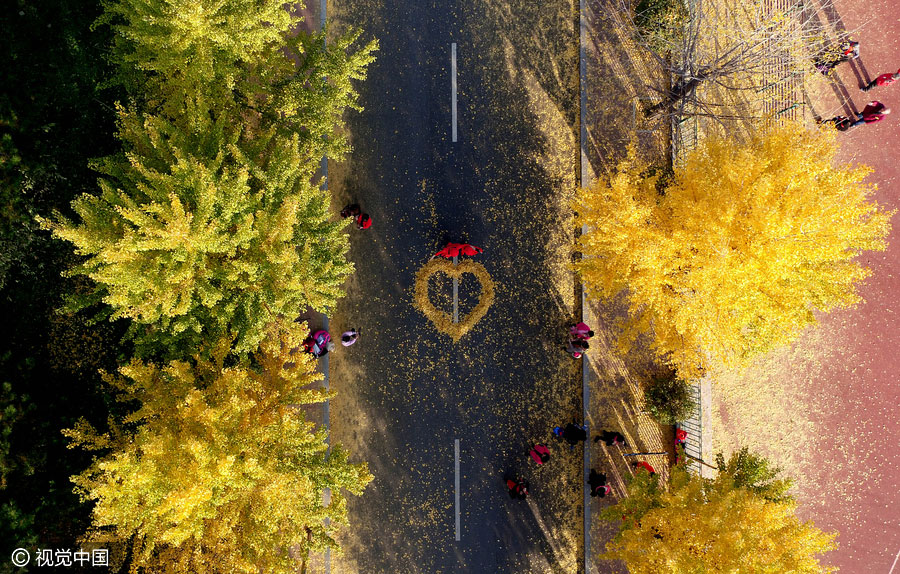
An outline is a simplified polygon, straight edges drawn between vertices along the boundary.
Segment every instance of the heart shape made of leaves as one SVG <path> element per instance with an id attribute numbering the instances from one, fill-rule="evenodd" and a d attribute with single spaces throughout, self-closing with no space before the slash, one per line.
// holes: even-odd
<path id="1" fill-rule="evenodd" d="M 468 259 L 455 264 L 450 259 L 432 259 L 417 272 L 414 290 L 414 304 L 435 326 L 438 331 L 450 336 L 455 343 L 482 319 L 493 302 L 495 295 L 495 285 L 487 271 L 481 264 Z M 450 315 L 436 308 L 430 300 L 428 292 L 429 278 L 438 273 L 443 273 L 452 278 L 461 278 L 463 274 L 469 273 L 475 276 L 481 287 L 479 300 L 474 309 L 457 323 L 453 323 Z"/>

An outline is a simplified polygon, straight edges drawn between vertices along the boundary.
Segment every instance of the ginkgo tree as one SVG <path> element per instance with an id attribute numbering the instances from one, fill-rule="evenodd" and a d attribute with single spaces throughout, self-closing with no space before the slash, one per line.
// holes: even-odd
<path id="1" fill-rule="evenodd" d="M 161 350 L 172 358 L 190 353 L 205 341 L 234 334 L 236 351 L 250 351 L 261 340 L 266 323 L 279 314 L 295 312 L 310 307 L 324 309 L 334 305 L 341 293 L 340 286 L 353 267 L 344 257 L 348 246 L 342 222 L 334 221 L 329 210 L 329 194 L 311 183 L 312 169 L 306 166 L 296 140 L 274 140 L 264 162 L 253 162 L 238 147 L 239 133 L 229 131 L 227 118 L 208 126 L 203 134 L 194 134 L 165 119 L 122 112 L 119 136 L 134 149 L 128 156 L 107 158 L 97 164 L 102 174 L 100 195 L 83 195 L 72 202 L 77 221 L 59 214 L 49 226 L 56 236 L 72 243 L 83 257 L 68 274 L 85 275 L 94 281 L 94 290 L 70 297 L 70 310 L 78 310 L 98 301 L 106 304 L 112 319 L 129 318 L 139 354 L 148 356 Z"/>
<path id="2" fill-rule="evenodd" d="M 819 555 L 834 549 L 836 534 L 823 532 L 810 522 L 800 521 L 796 515 L 796 502 L 789 498 L 772 500 L 744 486 L 733 475 L 723 471 L 712 481 L 690 473 L 680 464 L 671 469 L 668 485 L 659 484 L 656 477 L 641 471 L 630 480 L 626 497 L 603 510 L 601 516 L 620 525 L 619 533 L 607 546 L 606 559 L 623 560 L 631 574 L 670 574 L 736 572 L 743 574 L 819 574 L 837 571 L 820 563 Z"/>
<path id="3" fill-rule="evenodd" d="M 576 265 L 590 296 L 609 299 L 625 292 L 630 310 L 621 341 L 625 345 L 640 333 L 652 333 L 655 352 L 684 378 L 699 376 L 711 365 L 744 366 L 755 356 L 797 337 L 803 328 L 816 322 L 815 313 L 853 305 L 860 300 L 856 286 L 871 273 L 857 257 L 866 250 L 885 250 L 891 215 L 871 199 L 876 187 L 864 181 L 870 170 L 863 166 L 840 166 L 834 161 L 837 148 L 834 133 L 789 123 L 752 133 L 744 140 L 712 137 L 703 141 L 667 179 L 632 153 L 613 172 L 585 191 L 575 205 L 579 223 L 589 227 L 577 243 L 583 256 Z"/>
<path id="4" fill-rule="evenodd" d="M 102 303 L 105 316 L 130 319 L 139 355 L 183 357 L 203 343 L 234 335 L 237 352 L 252 351 L 262 338 L 265 325 L 277 317 L 311 307 L 323 311 L 334 306 L 353 267 L 345 255 L 349 246 L 343 222 L 331 220 L 330 195 L 315 183 L 321 156 L 339 157 L 349 146 L 337 127 L 346 108 L 359 108 L 353 82 L 364 77 L 376 43 L 355 48 L 360 32 L 352 32 L 325 46 L 324 34 L 294 33 L 300 19 L 281 2 L 165 0 L 121 0 L 107 4 L 104 22 L 113 26 L 119 39 L 113 54 L 133 101 L 118 110 L 122 153 L 95 162 L 101 177 L 99 194 L 79 196 L 71 205 L 76 217 L 59 213 L 41 223 L 58 237 L 73 244 L 80 260 L 68 273 L 90 277 L 95 289 L 70 298 L 69 311 Z"/>
<path id="5" fill-rule="evenodd" d="M 118 561 L 129 559 L 133 572 L 176 573 L 253 572 L 295 572 L 307 553 L 336 547 L 335 532 L 348 521 L 345 491 L 359 496 L 372 477 L 364 463 L 350 463 L 347 451 L 337 444 L 329 448 L 324 429 L 305 419 L 304 406 L 324 401 L 329 394 L 308 386 L 321 378 L 310 355 L 300 350 L 307 325 L 281 319 L 273 324 L 254 357 L 231 366 L 226 364 L 231 342 L 225 339 L 205 358 L 173 362 L 160 366 L 135 360 L 105 378 L 125 407 L 139 405 L 128 415 L 110 418 L 107 430 L 99 430 L 84 420 L 64 432 L 71 440 L 70 447 L 81 447 L 99 452 L 90 468 L 72 479 L 83 499 L 94 503 L 91 526 L 83 542 L 114 548 Z M 330 504 L 323 497 L 330 488 Z"/>

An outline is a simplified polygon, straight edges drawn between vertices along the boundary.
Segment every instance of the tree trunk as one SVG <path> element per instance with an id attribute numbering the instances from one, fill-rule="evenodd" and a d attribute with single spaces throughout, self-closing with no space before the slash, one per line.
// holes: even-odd
<path id="1" fill-rule="evenodd" d="M 681 79 L 668 91 L 663 100 L 644 110 L 645 117 L 654 118 L 664 115 L 672 114 L 677 105 L 694 94 L 698 86 L 706 78 L 700 77 L 692 77 L 689 81 L 685 82 L 683 78 Z"/>

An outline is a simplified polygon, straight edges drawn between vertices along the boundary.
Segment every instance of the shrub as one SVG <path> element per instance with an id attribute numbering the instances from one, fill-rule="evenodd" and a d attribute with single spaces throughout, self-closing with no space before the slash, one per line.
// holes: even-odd
<path id="1" fill-rule="evenodd" d="M 653 377 L 644 392 L 645 408 L 655 420 L 662 424 L 672 424 L 690 417 L 694 412 L 695 407 L 688 383 L 678 378 L 673 374 Z"/>
<path id="2" fill-rule="evenodd" d="M 750 452 L 746 446 L 732 454 L 727 461 L 722 453 L 716 454 L 716 465 L 719 470 L 720 476 L 725 475 L 732 477 L 735 487 L 745 488 L 757 495 L 773 502 L 786 502 L 794 498 L 788 493 L 794 482 L 791 478 L 779 478 L 782 469 L 774 466 L 765 458 Z"/>

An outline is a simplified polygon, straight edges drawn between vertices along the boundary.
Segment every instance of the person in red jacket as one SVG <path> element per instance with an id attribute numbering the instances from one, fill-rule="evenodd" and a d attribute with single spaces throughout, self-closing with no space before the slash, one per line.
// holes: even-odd
<path id="1" fill-rule="evenodd" d="M 550 453 L 549 449 L 546 445 L 542 444 L 535 444 L 532 448 L 529 453 L 533 460 L 540 466 L 549 461 L 550 457 Z"/>
<path id="2" fill-rule="evenodd" d="M 437 257 L 443 257 L 449 259 L 456 257 L 460 254 L 460 249 L 462 245 L 457 243 L 449 242 L 446 246 L 435 254 L 432 258 Z"/>
<path id="3" fill-rule="evenodd" d="M 603 440 L 607 446 L 619 445 L 624 447 L 626 444 L 625 437 L 621 433 L 614 431 L 603 430 L 601 434 L 594 437 L 594 443 Z"/>
<path id="4" fill-rule="evenodd" d="M 506 479 L 506 483 L 510 497 L 516 499 L 525 500 L 528 494 L 529 482 L 521 478 L 511 479 Z"/>
<path id="5" fill-rule="evenodd" d="M 357 228 L 361 230 L 369 229 L 372 225 L 372 220 L 368 213 L 362 213 L 356 217 Z"/>
<path id="6" fill-rule="evenodd" d="M 873 101 L 866 105 L 866 106 L 858 116 L 858 119 L 850 126 L 853 127 L 865 124 L 875 123 L 884 119 L 885 116 L 891 113 L 891 110 L 882 103 L 878 101 Z"/>
<path id="7" fill-rule="evenodd" d="M 900 78 L 900 69 L 896 73 L 886 73 L 878 76 L 868 84 L 865 86 L 860 88 L 864 93 L 876 87 L 890 85 Z"/>
<path id="8" fill-rule="evenodd" d="M 465 243 L 459 246 L 461 254 L 472 257 L 483 252 L 482 248 Z"/>
<path id="9" fill-rule="evenodd" d="M 482 248 L 465 243 L 461 244 L 450 242 L 432 257 L 443 257 L 451 259 L 460 255 L 473 256 L 482 252 Z"/>
<path id="10" fill-rule="evenodd" d="M 640 469 L 647 470 L 651 476 L 655 476 L 656 472 L 654 468 L 648 463 L 643 461 L 638 462 L 633 462 L 632 465 L 636 473 Z"/>
<path id="11" fill-rule="evenodd" d="M 569 327 L 570 337 L 573 339 L 587 340 L 594 336 L 594 333 L 587 324 L 583 322 L 572 324 Z"/>

